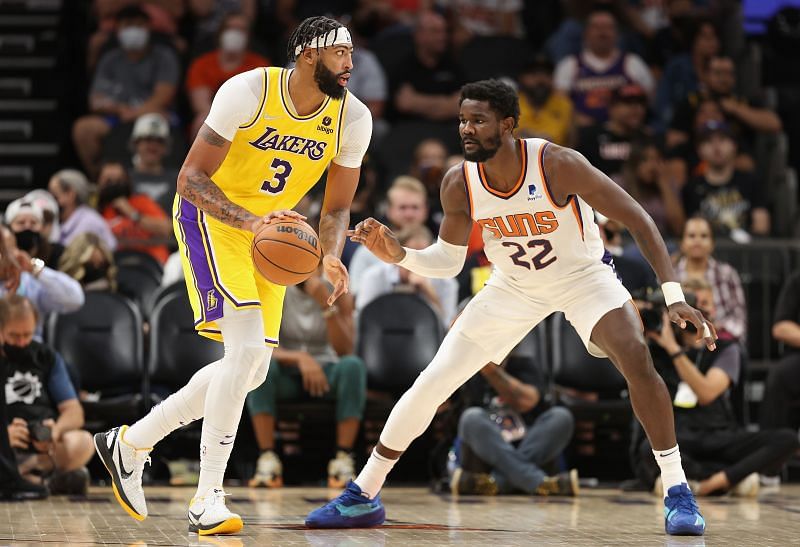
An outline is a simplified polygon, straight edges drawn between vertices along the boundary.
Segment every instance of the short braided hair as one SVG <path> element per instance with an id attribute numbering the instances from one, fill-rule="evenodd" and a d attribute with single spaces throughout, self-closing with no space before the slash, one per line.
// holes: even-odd
<path id="1" fill-rule="evenodd" d="M 295 51 L 298 46 L 304 48 L 311 45 L 312 41 L 316 38 L 325 36 L 332 31 L 345 26 L 332 18 L 321 16 L 315 16 L 303 20 L 294 31 L 288 40 L 287 49 L 287 58 L 293 60 L 297 58 Z M 327 48 L 327 43 L 322 45 Z"/>

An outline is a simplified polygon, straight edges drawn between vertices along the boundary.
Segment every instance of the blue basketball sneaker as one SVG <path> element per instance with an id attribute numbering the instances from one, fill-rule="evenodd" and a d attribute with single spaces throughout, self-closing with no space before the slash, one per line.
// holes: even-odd
<path id="1" fill-rule="evenodd" d="M 353 481 L 349 481 L 343 493 L 339 496 L 322 507 L 311 512 L 306 518 L 305 525 L 311 528 L 367 528 L 381 525 L 385 519 L 385 510 L 380 499 L 380 494 L 370 501 Z"/>
<path id="2" fill-rule="evenodd" d="M 664 499 L 665 531 L 671 535 L 689 535 L 700 536 L 704 534 L 705 528 L 705 521 L 701 514 L 691 491 L 686 483 L 682 483 L 668 489 L 668 496 Z"/>

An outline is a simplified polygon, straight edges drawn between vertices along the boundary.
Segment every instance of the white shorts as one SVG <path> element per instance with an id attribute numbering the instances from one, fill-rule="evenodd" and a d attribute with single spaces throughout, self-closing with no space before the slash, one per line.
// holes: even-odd
<path id="1" fill-rule="evenodd" d="M 525 290 L 512 283 L 496 269 L 485 286 L 467 305 L 452 327 L 468 338 L 476 341 L 490 353 L 493 362 L 498 363 L 540 322 L 554 312 L 561 311 L 576 330 L 590 354 L 599 357 L 606 357 L 602 350 L 590 341 L 593 328 L 602 317 L 610 311 L 620 308 L 633 298 L 617 278 L 612 267 L 598 262 L 597 266 L 535 290 Z"/>

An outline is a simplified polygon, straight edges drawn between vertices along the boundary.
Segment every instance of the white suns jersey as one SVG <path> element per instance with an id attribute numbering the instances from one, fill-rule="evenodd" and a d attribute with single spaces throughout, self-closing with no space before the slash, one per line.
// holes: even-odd
<path id="1" fill-rule="evenodd" d="M 600 264 L 604 256 L 604 248 L 594 216 L 592 208 L 578 196 L 572 194 L 564 206 L 558 206 L 550 194 L 543 168 L 543 154 L 549 143 L 544 139 L 533 138 L 518 141 L 522 151 L 522 170 L 515 186 L 509 192 L 500 192 L 491 188 L 482 163 L 464 162 L 464 173 L 472 218 L 481 226 L 486 255 L 504 277 L 517 287 L 540 290 L 547 285 Z"/>

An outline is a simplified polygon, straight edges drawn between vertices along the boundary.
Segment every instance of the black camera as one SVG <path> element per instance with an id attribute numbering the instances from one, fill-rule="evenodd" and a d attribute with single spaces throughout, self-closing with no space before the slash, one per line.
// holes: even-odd
<path id="1" fill-rule="evenodd" d="M 51 428 L 45 425 L 39 420 L 28 423 L 29 434 L 31 439 L 40 442 L 46 442 L 52 440 L 52 432 Z"/>

